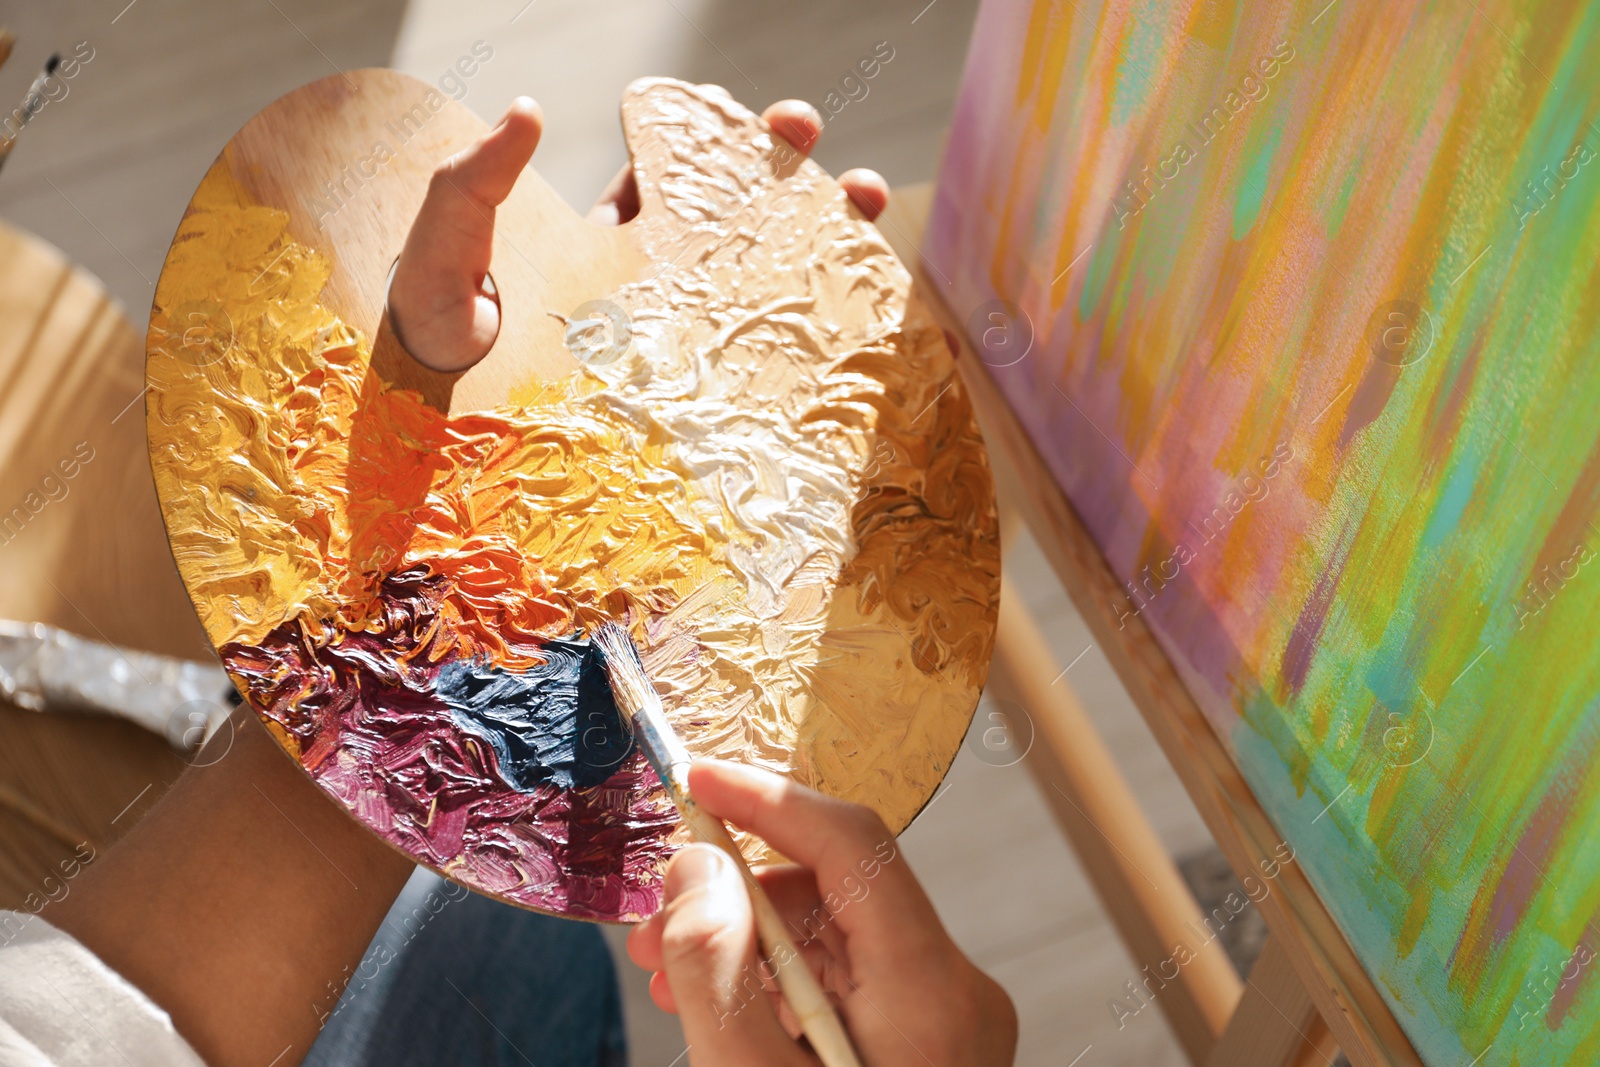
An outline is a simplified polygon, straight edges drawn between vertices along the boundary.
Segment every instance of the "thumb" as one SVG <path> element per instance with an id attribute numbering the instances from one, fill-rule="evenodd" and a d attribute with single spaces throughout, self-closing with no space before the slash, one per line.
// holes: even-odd
<path id="1" fill-rule="evenodd" d="M 408 353 L 436 371 L 454 372 L 470 367 L 487 353 L 498 332 L 499 310 L 496 296 L 486 283 L 494 241 L 496 207 L 505 200 L 536 147 L 542 131 L 542 112 L 533 100 L 521 96 L 513 102 L 498 125 L 470 147 L 444 161 L 436 169 L 396 265 L 389 292 L 389 321 Z"/>
<path id="2" fill-rule="evenodd" d="M 694 1067 L 731 1067 L 748 1064 L 805 1064 L 811 1062 L 783 1032 L 762 985 L 762 976 L 772 974 L 768 965 L 758 962 L 752 910 L 747 890 L 733 862 L 714 846 L 693 843 L 678 853 L 667 868 L 662 931 L 663 967 L 678 1011 Z"/>

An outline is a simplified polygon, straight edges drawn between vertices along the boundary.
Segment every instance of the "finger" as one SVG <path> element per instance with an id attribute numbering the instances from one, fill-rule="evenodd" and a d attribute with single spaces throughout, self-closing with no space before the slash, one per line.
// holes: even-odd
<path id="1" fill-rule="evenodd" d="M 865 168 L 854 168 L 841 175 L 838 181 L 851 201 L 869 221 L 875 220 L 887 205 L 890 193 L 886 180 L 878 172 Z"/>
<path id="2" fill-rule="evenodd" d="M 543 115 L 540 106 L 529 97 L 518 97 L 512 101 L 499 123 L 478 142 L 446 160 L 441 168 L 451 189 L 473 203 L 462 205 L 459 199 L 447 199 L 453 210 L 460 210 L 459 218 L 464 224 L 475 225 L 474 216 L 481 222 L 484 211 L 490 211 L 504 201 L 532 155 L 542 134 Z"/>
<path id="3" fill-rule="evenodd" d="M 836 1002 L 841 1002 L 853 988 L 849 979 L 848 948 L 846 937 L 835 921 L 834 910 L 848 906 L 849 899 L 834 894 L 826 901 L 819 895 L 813 873 L 796 865 L 761 869 L 756 875 L 787 927 L 801 956 L 822 987 Z M 787 1030 L 792 1017 L 785 1005 L 779 1005 L 779 1018 Z"/>
<path id="4" fill-rule="evenodd" d="M 830 923 L 811 871 L 794 865 L 762 866 L 753 872 L 781 915 L 790 926 L 791 934 L 798 944 L 822 933 Z M 660 936 L 665 912 L 659 911 L 648 919 L 636 924 L 630 929 L 625 942 L 626 952 L 631 962 L 645 971 L 660 972 L 664 965 Z"/>
<path id="5" fill-rule="evenodd" d="M 663 966 L 661 951 L 661 925 L 663 913 L 658 912 L 649 919 L 634 926 L 630 931 L 626 940 L 626 948 L 629 959 L 643 970 L 655 972 L 661 970 Z"/>
<path id="6" fill-rule="evenodd" d="M 638 188 L 633 169 L 630 163 L 622 167 L 608 184 L 586 215 L 587 220 L 597 225 L 616 226 L 630 221 L 639 214 L 640 204 Z"/>
<path id="7" fill-rule="evenodd" d="M 662 930 L 662 952 L 667 983 L 688 1044 L 698 1050 L 697 1062 L 712 1064 L 757 1063 L 802 1064 L 807 1061 L 785 1034 L 764 994 L 757 962 L 754 923 L 748 892 L 734 863 L 714 847 L 695 843 L 681 850 L 668 865 L 665 881 L 666 902 Z"/>
<path id="8" fill-rule="evenodd" d="M 497 126 L 475 144 L 446 160 L 436 169 L 398 261 L 389 292 L 390 322 L 408 352 L 426 365 L 443 372 L 466 369 L 487 353 L 498 330 L 498 305 L 485 283 L 493 248 L 495 208 L 503 202 L 532 155 L 542 132 L 542 113 L 533 99 L 518 97 Z"/>
<path id="9" fill-rule="evenodd" d="M 815 875 L 808 869 L 791 865 L 760 868 L 756 874 L 797 944 L 809 956 L 809 946 L 815 945 L 820 951 L 841 956 L 845 950 L 845 939 L 837 927 L 829 905 L 842 908 L 848 899 L 836 895 L 831 902 L 825 901 L 818 890 Z"/>
<path id="10" fill-rule="evenodd" d="M 825 921 L 807 922 L 818 910 L 824 908 L 813 873 L 804 867 L 786 864 L 754 868 L 754 874 L 778 911 L 789 925 L 791 935 L 797 941 L 808 939 L 820 934 Z"/>
<path id="11" fill-rule="evenodd" d="M 754 873 L 788 927 L 803 957 L 819 979 L 825 983 L 836 969 L 845 949 L 844 940 L 817 891 L 814 877 L 810 871 L 794 865 L 758 868 Z M 641 969 L 651 972 L 650 996 L 663 1011 L 676 1014 L 676 1007 L 663 970 L 664 962 L 661 944 L 662 911 L 649 919 L 633 926 L 625 940 L 628 958 Z M 794 1033 L 781 1004 L 776 1006 L 787 1031 Z M 836 985 L 824 987 L 838 993 Z"/>
<path id="12" fill-rule="evenodd" d="M 444 161 L 435 171 L 397 266 L 396 283 L 418 278 L 457 294 L 477 292 L 483 275 L 489 269 L 496 207 L 504 201 L 532 154 L 542 133 L 542 115 L 535 101 L 522 96 L 511 104 L 501 122 L 476 143 Z"/>
<path id="13" fill-rule="evenodd" d="M 850 901 L 833 916 L 844 935 L 867 928 L 900 933 L 919 942 L 930 936 L 945 936 L 934 909 L 901 856 L 893 836 L 876 814 L 866 807 L 831 798 L 770 772 L 733 763 L 699 760 L 689 770 L 690 791 L 706 810 L 764 838 L 775 849 L 814 872 L 819 893 L 825 898 L 830 892 Z"/>
<path id="14" fill-rule="evenodd" d="M 786 99 L 773 103 L 762 113 L 762 117 L 774 131 L 803 156 L 810 154 L 821 134 L 822 122 L 820 114 L 812 105 L 798 99 Z"/>
<path id="15" fill-rule="evenodd" d="M 669 1014 L 677 1014 L 678 1010 L 674 999 L 672 995 L 670 986 L 666 973 L 658 971 L 652 975 L 649 983 L 648 990 L 652 1000 L 658 1008 Z"/>
<path id="16" fill-rule="evenodd" d="M 797 1017 L 776 991 L 776 983 L 763 981 L 763 988 L 773 1009 L 777 1013 L 780 1024 L 791 1038 L 798 1038 L 802 1031 Z M 648 985 L 648 991 L 653 1003 L 661 1010 L 669 1014 L 677 1014 L 678 1010 L 665 972 L 657 971 L 651 975 Z M 821 982 L 825 967 L 819 962 L 814 962 L 812 969 Z M 802 956 L 808 950 L 802 949 Z"/>

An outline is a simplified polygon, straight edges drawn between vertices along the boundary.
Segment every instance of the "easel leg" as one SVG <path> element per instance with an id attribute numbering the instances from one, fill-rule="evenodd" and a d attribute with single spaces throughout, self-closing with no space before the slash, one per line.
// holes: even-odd
<path id="1" fill-rule="evenodd" d="M 1247 981 L 1245 992 L 1224 1034 L 1207 1060 L 1207 1067 L 1325 1067 L 1333 1062 L 1339 1048 L 1276 938 L 1269 938 Z"/>
<path id="2" fill-rule="evenodd" d="M 986 693 L 1021 705 L 1037 730 L 1027 764 L 1134 960 L 1162 979 L 1156 999 L 1191 1062 L 1203 1063 L 1236 1010 L 1242 986 L 1219 941 L 1198 944 L 1193 931 L 1203 928 L 1202 913 L 1091 720 L 1074 695 L 1048 645 L 1015 589 L 1003 581 L 999 628 Z"/>

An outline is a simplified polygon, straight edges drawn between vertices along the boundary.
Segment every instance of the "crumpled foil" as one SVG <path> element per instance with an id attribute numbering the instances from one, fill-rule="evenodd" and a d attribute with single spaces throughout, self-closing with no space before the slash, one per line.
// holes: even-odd
<path id="1" fill-rule="evenodd" d="M 49 625 L 0 620 L 0 696 L 23 708 L 39 712 L 72 711 L 116 715 L 164 737 L 176 750 L 194 751 L 225 719 L 238 702 L 232 683 L 219 664 L 190 661 L 117 646 L 85 638 Z"/>

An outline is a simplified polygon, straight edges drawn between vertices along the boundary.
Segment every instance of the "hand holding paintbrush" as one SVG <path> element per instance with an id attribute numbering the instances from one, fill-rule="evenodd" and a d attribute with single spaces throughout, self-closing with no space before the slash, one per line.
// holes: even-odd
<path id="1" fill-rule="evenodd" d="M 753 925 L 787 1003 L 823 1064 L 937 1064 L 941 1067 L 998 1067 L 1011 1062 L 1016 1042 L 1016 1014 L 1005 992 L 971 963 L 952 942 L 883 822 L 868 809 L 824 796 L 774 774 L 730 763 L 694 762 L 671 730 L 626 631 L 608 622 L 595 635 L 620 713 L 633 718 L 637 738 L 697 839 L 716 845 L 716 854 L 698 845 L 681 851 L 667 870 L 666 907 L 629 935 L 629 957 L 652 972 L 651 993 L 659 1007 L 681 1015 L 693 1067 L 816 1063 L 790 1040 L 763 994 L 748 940 Z M 760 836 L 802 865 L 751 872 L 727 833 L 721 815 Z M 801 952 L 825 957 L 854 1045 Z M 735 898 L 748 896 L 749 911 Z"/>
<path id="2" fill-rule="evenodd" d="M 732 859 L 747 884 L 761 943 L 776 973 L 782 993 L 809 1040 L 826 1067 L 859 1067 L 859 1060 L 827 995 L 800 955 L 779 914 L 750 869 L 722 821 L 700 808 L 689 792 L 686 779 L 691 759 L 672 729 L 627 632 L 610 620 L 599 625 L 593 640 L 601 652 L 615 702 L 695 839 L 718 847 Z"/>

